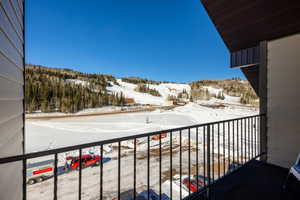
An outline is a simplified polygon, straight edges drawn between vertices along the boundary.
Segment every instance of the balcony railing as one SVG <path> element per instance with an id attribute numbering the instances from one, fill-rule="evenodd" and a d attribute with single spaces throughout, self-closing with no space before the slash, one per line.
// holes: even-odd
<path id="1" fill-rule="evenodd" d="M 98 177 L 93 183 L 99 188 L 93 191 L 94 199 L 144 199 L 167 199 L 181 199 L 188 198 L 194 192 L 202 192 L 205 199 L 210 196 L 210 188 L 216 181 L 252 160 L 257 159 L 263 154 L 260 142 L 261 138 L 260 129 L 265 117 L 264 114 L 246 117 L 202 124 L 124 137 L 61 148 L 15 156 L 0 159 L 0 164 L 19 162 L 23 162 L 23 199 L 34 199 L 34 191 L 28 183 L 40 182 L 44 179 L 53 186 L 46 191 L 47 197 L 54 200 L 63 199 L 65 194 L 58 183 L 59 175 L 67 174 L 76 179 L 76 188 L 72 187 L 73 193 L 77 193 L 77 199 L 88 199 L 84 190 L 84 171 L 91 170 L 87 160 L 91 159 L 96 168 L 93 169 L 93 176 Z M 42 170 L 50 172 L 50 176 L 35 176 L 36 180 L 28 175 L 28 164 L 34 160 L 39 160 L 50 157 L 53 161 L 53 166 Z M 104 162 L 106 156 L 112 157 L 111 164 Z M 92 154 L 91 158 L 86 157 L 85 152 L 91 152 L 99 151 Z M 60 165 L 70 159 L 71 163 Z"/>

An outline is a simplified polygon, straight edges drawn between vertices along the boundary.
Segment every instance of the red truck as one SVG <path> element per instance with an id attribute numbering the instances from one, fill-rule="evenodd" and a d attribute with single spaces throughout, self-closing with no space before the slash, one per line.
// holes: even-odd
<path id="1" fill-rule="evenodd" d="M 97 155 L 86 154 L 81 156 L 82 168 L 88 167 L 91 166 L 96 166 L 100 165 L 102 159 L 101 156 Z M 67 156 L 66 160 L 69 166 L 67 167 L 70 169 L 74 169 L 79 170 L 80 166 L 80 161 L 79 156 L 74 157 L 72 156 L 68 157 Z"/>

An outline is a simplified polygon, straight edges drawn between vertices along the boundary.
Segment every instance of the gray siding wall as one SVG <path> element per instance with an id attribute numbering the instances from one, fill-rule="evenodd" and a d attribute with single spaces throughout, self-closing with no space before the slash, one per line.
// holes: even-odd
<path id="1" fill-rule="evenodd" d="M 300 34 L 299 34 L 271 41 L 268 42 L 267 78 L 268 96 L 267 108 L 268 122 L 268 130 L 267 134 L 268 138 L 268 161 L 275 164 L 285 167 L 290 167 L 295 161 L 297 156 L 300 151 L 300 77 L 299 79 L 300 71 Z"/>
<path id="2" fill-rule="evenodd" d="M 23 45 L 24 41 L 23 34 L 23 0 L 1 0 L 0 3 L 0 157 L 5 157 L 24 153 L 23 152 L 24 129 L 23 114 L 23 95 L 24 93 L 23 88 L 24 84 L 23 75 L 24 70 L 23 55 Z M 0 165 L 0 199 L 11 200 L 17 200 L 22 199 L 22 164 L 20 163 L 15 163 Z"/>

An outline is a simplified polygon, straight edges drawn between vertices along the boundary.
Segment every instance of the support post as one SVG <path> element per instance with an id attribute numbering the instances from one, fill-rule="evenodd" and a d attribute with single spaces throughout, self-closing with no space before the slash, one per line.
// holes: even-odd
<path id="1" fill-rule="evenodd" d="M 268 117 L 267 102 L 268 98 L 267 93 L 267 47 L 267 41 L 264 41 L 260 42 L 260 55 L 259 76 L 259 87 L 260 107 L 260 114 L 264 114 L 265 115 L 261 117 L 260 122 L 260 153 L 264 152 L 266 154 L 261 157 L 262 162 L 263 161 L 267 161 L 267 127 Z"/>

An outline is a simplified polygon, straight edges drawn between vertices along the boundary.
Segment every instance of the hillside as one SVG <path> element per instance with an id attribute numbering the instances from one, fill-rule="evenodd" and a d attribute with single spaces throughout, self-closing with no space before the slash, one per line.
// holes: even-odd
<path id="1" fill-rule="evenodd" d="M 233 79 L 215 80 L 205 80 L 197 81 L 190 83 L 191 87 L 191 99 L 196 100 L 198 99 L 203 100 L 208 100 L 212 98 L 216 98 L 222 100 L 238 97 L 239 98 L 235 98 L 238 99 L 239 103 L 256 105 L 258 102 L 258 98 L 254 90 L 251 86 L 248 81 L 242 80 L 238 78 L 231 78 Z"/>
<path id="2" fill-rule="evenodd" d="M 58 69 L 39 66 L 28 65 L 25 69 L 25 78 L 26 82 L 25 87 L 25 101 L 26 111 L 30 113 L 37 110 L 41 110 L 43 112 L 51 112 L 55 111 L 62 112 L 77 112 L 83 109 L 99 107 L 107 105 L 113 105 L 120 106 L 124 105 L 125 101 L 123 94 L 108 93 L 106 89 L 112 83 L 117 84 L 116 79 L 110 75 L 94 74 L 86 74 L 67 69 Z"/>
<path id="3" fill-rule="evenodd" d="M 190 101 L 196 102 L 207 101 L 214 101 L 226 103 L 230 102 L 248 104 L 253 104 L 257 103 L 257 97 L 248 82 L 238 79 L 214 80 L 206 80 L 198 81 L 187 84 L 181 84 L 143 79 L 136 77 L 130 77 L 118 79 L 110 75 L 98 74 L 87 74 L 68 69 L 54 68 L 32 65 L 27 65 L 25 71 L 26 86 L 25 91 L 26 112 L 31 113 L 39 110 L 42 112 L 58 112 L 73 113 L 90 108 L 97 108 L 105 106 L 160 105 L 159 106 L 169 105 L 171 102 L 176 103 L 186 103 Z"/>

